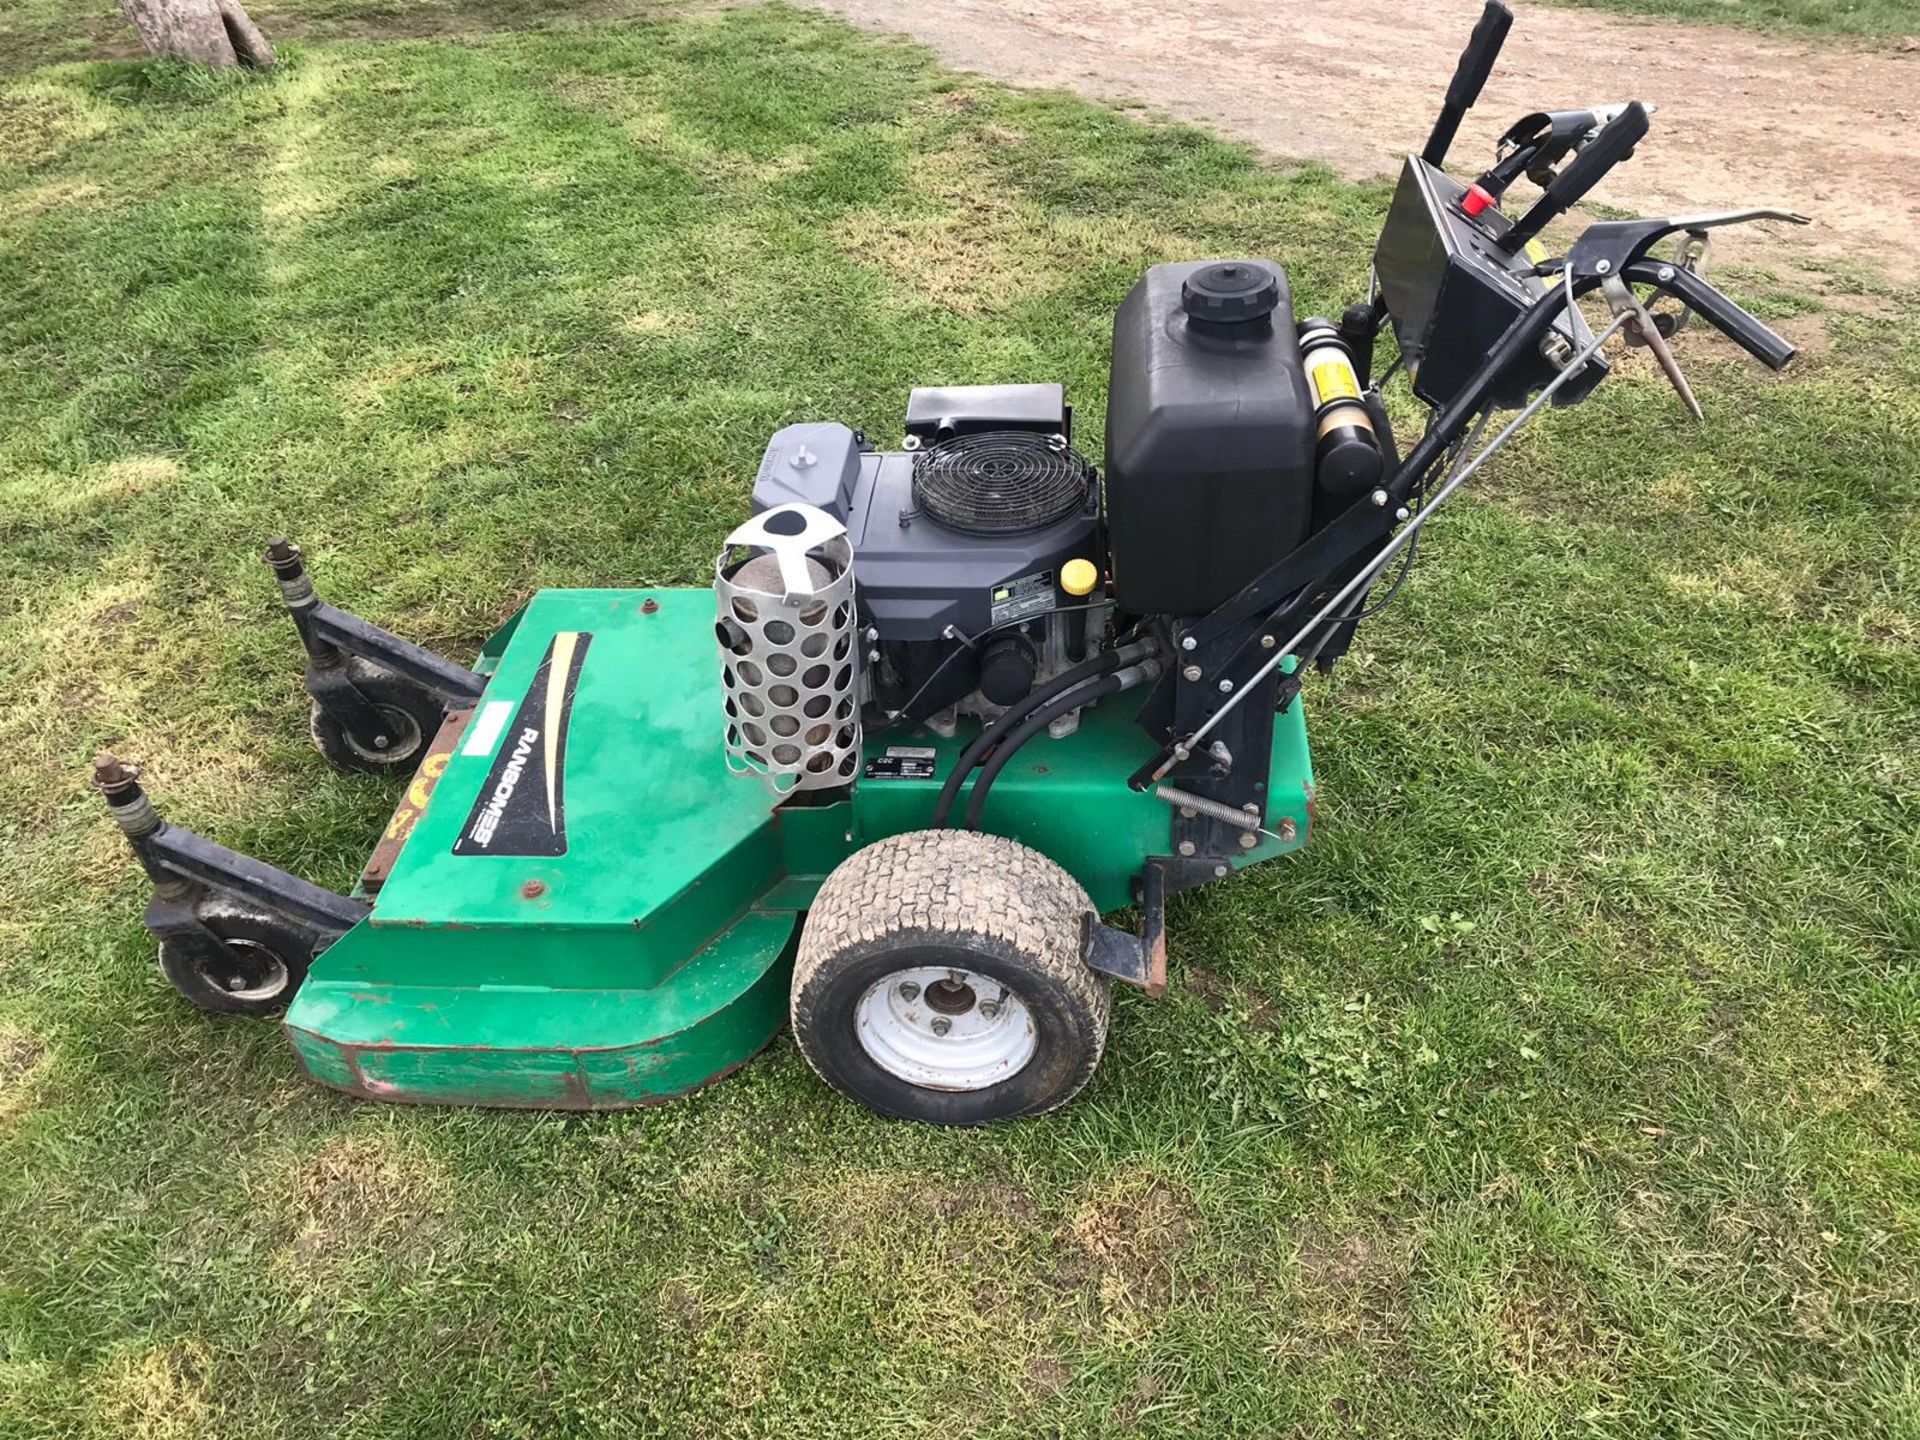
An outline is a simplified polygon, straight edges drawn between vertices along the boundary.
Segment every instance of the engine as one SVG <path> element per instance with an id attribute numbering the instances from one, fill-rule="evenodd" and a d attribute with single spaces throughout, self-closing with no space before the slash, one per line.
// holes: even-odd
<path id="1" fill-rule="evenodd" d="M 925 724 L 944 731 L 963 713 L 990 718 L 1097 647 L 1105 622 L 1098 475 L 1071 444 L 1071 413 L 1059 384 L 916 388 L 910 397 L 903 450 L 881 453 L 859 431 L 833 423 L 798 424 L 781 429 L 768 444 L 752 493 L 756 513 L 798 501 L 824 511 L 846 526 L 855 557 L 867 727 Z"/>
<path id="2" fill-rule="evenodd" d="M 797 502 L 824 512 L 846 526 L 857 578 L 862 714 L 867 729 L 923 725 L 948 734 L 962 715 L 991 720 L 1105 645 L 1114 621 L 1203 616 L 1379 481 L 1385 461 L 1375 427 L 1345 342 L 1329 321 L 1295 322 L 1284 271 L 1258 259 L 1155 265 L 1132 290 L 1117 313 L 1108 406 L 1106 482 L 1072 445 L 1072 414 L 1059 384 L 928 387 L 911 392 L 902 450 L 881 453 L 858 430 L 832 422 L 789 425 L 770 440 L 752 490 L 755 514 Z"/>

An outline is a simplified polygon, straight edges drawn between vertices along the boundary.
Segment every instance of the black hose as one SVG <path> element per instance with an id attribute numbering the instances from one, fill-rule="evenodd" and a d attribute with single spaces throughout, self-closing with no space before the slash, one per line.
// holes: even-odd
<path id="1" fill-rule="evenodd" d="M 1056 676 L 1024 697 L 983 728 L 958 759 L 942 788 L 928 827 L 937 829 L 945 826 L 967 777 L 1010 724 L 1016 723 L 1034 708 L 1085 681 L 1117 669 L 1122 662 L 1122 647 L 1116 646 Z"/>
<path id="2" fill-rule="evenodd" d="M 992 757 L 981 770 L 970 791 L 965 823 L 967 830 L 978 830 L 988 796 L 996 778 L 1022 746 L 1059 716 L 1126 688 L 1128 681 L 1120 675 L 1110 674 L 1086 683 L 1080 688 L 1059 696 L 1032 713 L 998 744 Z"/>

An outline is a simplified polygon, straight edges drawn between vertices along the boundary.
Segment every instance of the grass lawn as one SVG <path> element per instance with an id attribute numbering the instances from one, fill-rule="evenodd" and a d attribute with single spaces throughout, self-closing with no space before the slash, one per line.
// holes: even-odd
<path id="1" fill-rule="evenodd" d="M 440 38 L 294 42 L 274 76 L 203 79 L 158 64 L 56 64 L 0 79 L 0 1033 L 0 1436 L 1819 1436 L 1920 1436 L 1920 527 L 1920 305 L 1856 273 L 1744 274 L 1734 288 L 1818 344 L 1785 381 L 1693 331 L 1682 349 L 1710 414 L 1698 431 L 1638 356 L 1583 409 L 1555 415 L 1435 528 L 1408 591 L 1311 702 L 1325 824 L 1305 856 L 1175 902 L 1173 993 L 1118 996 L 1110 1058 L 1081 1102 L 1044 1121 L 961 1135 L 884 1122 L 831 1096 L 784 1039 L 724 1086 L 657 1111 L 594 1118 L 375 1108 L 304 1083 L 273 1027 L 194 1013 L 157 976 L 133 866 L 83 779 L 96 747 L 138 758 L 172 818 L 338 887 L 349 883 L 396 789 L 331 775 L 307 746 L 296 646 L 255 549 L 279 530 L 306 543 L 332 599 L 459 655 L 540 585 L 701 583 L 772 429 L 798 417 L 843 418 L 894 444 L 911 383 L 1064 379 L 1097 453 L 1111 309 L 1146 264 L 1202 254 L 1271 253 L 1289 266 L 1303 313 L 1331 309 L 1359 289 L 1385 194 L 1062 97 L 1005 93 L 817 17 L 774 8 Z M 312 0 L 311 27 L 378 29 L 344 0 Z"/>
<path id="2" fill-rule="evenodd" d="M 1549 3 L 1654 16 L 1678 21 L 1735 25 L 1764 30 L 1801 31 L 1859 37 L 1903 37 L 1920 35 L 1920 0 L 1548 0 Z"/>

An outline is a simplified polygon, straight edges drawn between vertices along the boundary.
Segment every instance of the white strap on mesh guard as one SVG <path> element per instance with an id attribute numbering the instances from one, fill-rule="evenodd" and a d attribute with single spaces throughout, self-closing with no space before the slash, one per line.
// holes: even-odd
<path id="1" fill-rule="evenodd" d="M 755 516 L 731 532 L 723 543 L 723 554 L 740 545 L 766 549 L 777 561 L 784 593 L 790 601 L 813 597 L 816 587 L 807 564 L 808 553 L 847 535 L 846 526 L 820 509 L 801 503 L 790 503 L 769 509 Z"/>

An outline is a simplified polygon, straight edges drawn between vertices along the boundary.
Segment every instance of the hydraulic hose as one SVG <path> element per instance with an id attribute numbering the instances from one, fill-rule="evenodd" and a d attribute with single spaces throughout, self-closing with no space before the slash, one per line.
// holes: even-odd
<path id="1" fill-rule="evenodd" d="M 1157 658 L 1150 658 L 1088 682 L 1054 699 L 1028 714 L 997 746 L 992 757 L 982 768 L 970 791 L 965 823 L 966 829 L 978 831 L 993 782 L 1019 749 L 1060 715 L 1158 677 L 1161 667 Z"/>
<path id="2" fill-rule="evenodd" d="M 929 822 L 929 828 L 943 828 L 947 823 L 962 786 L 983 757 L 1007 731 L 1035 708 L 1088 680 L 1116 670 L 1122 665 L 1152 653 L 1151 643 L 1139 643 L 1114 648 L 1059 674 L 1018 701 L 985 727 L 962 753 L 944 784 Z"/>

